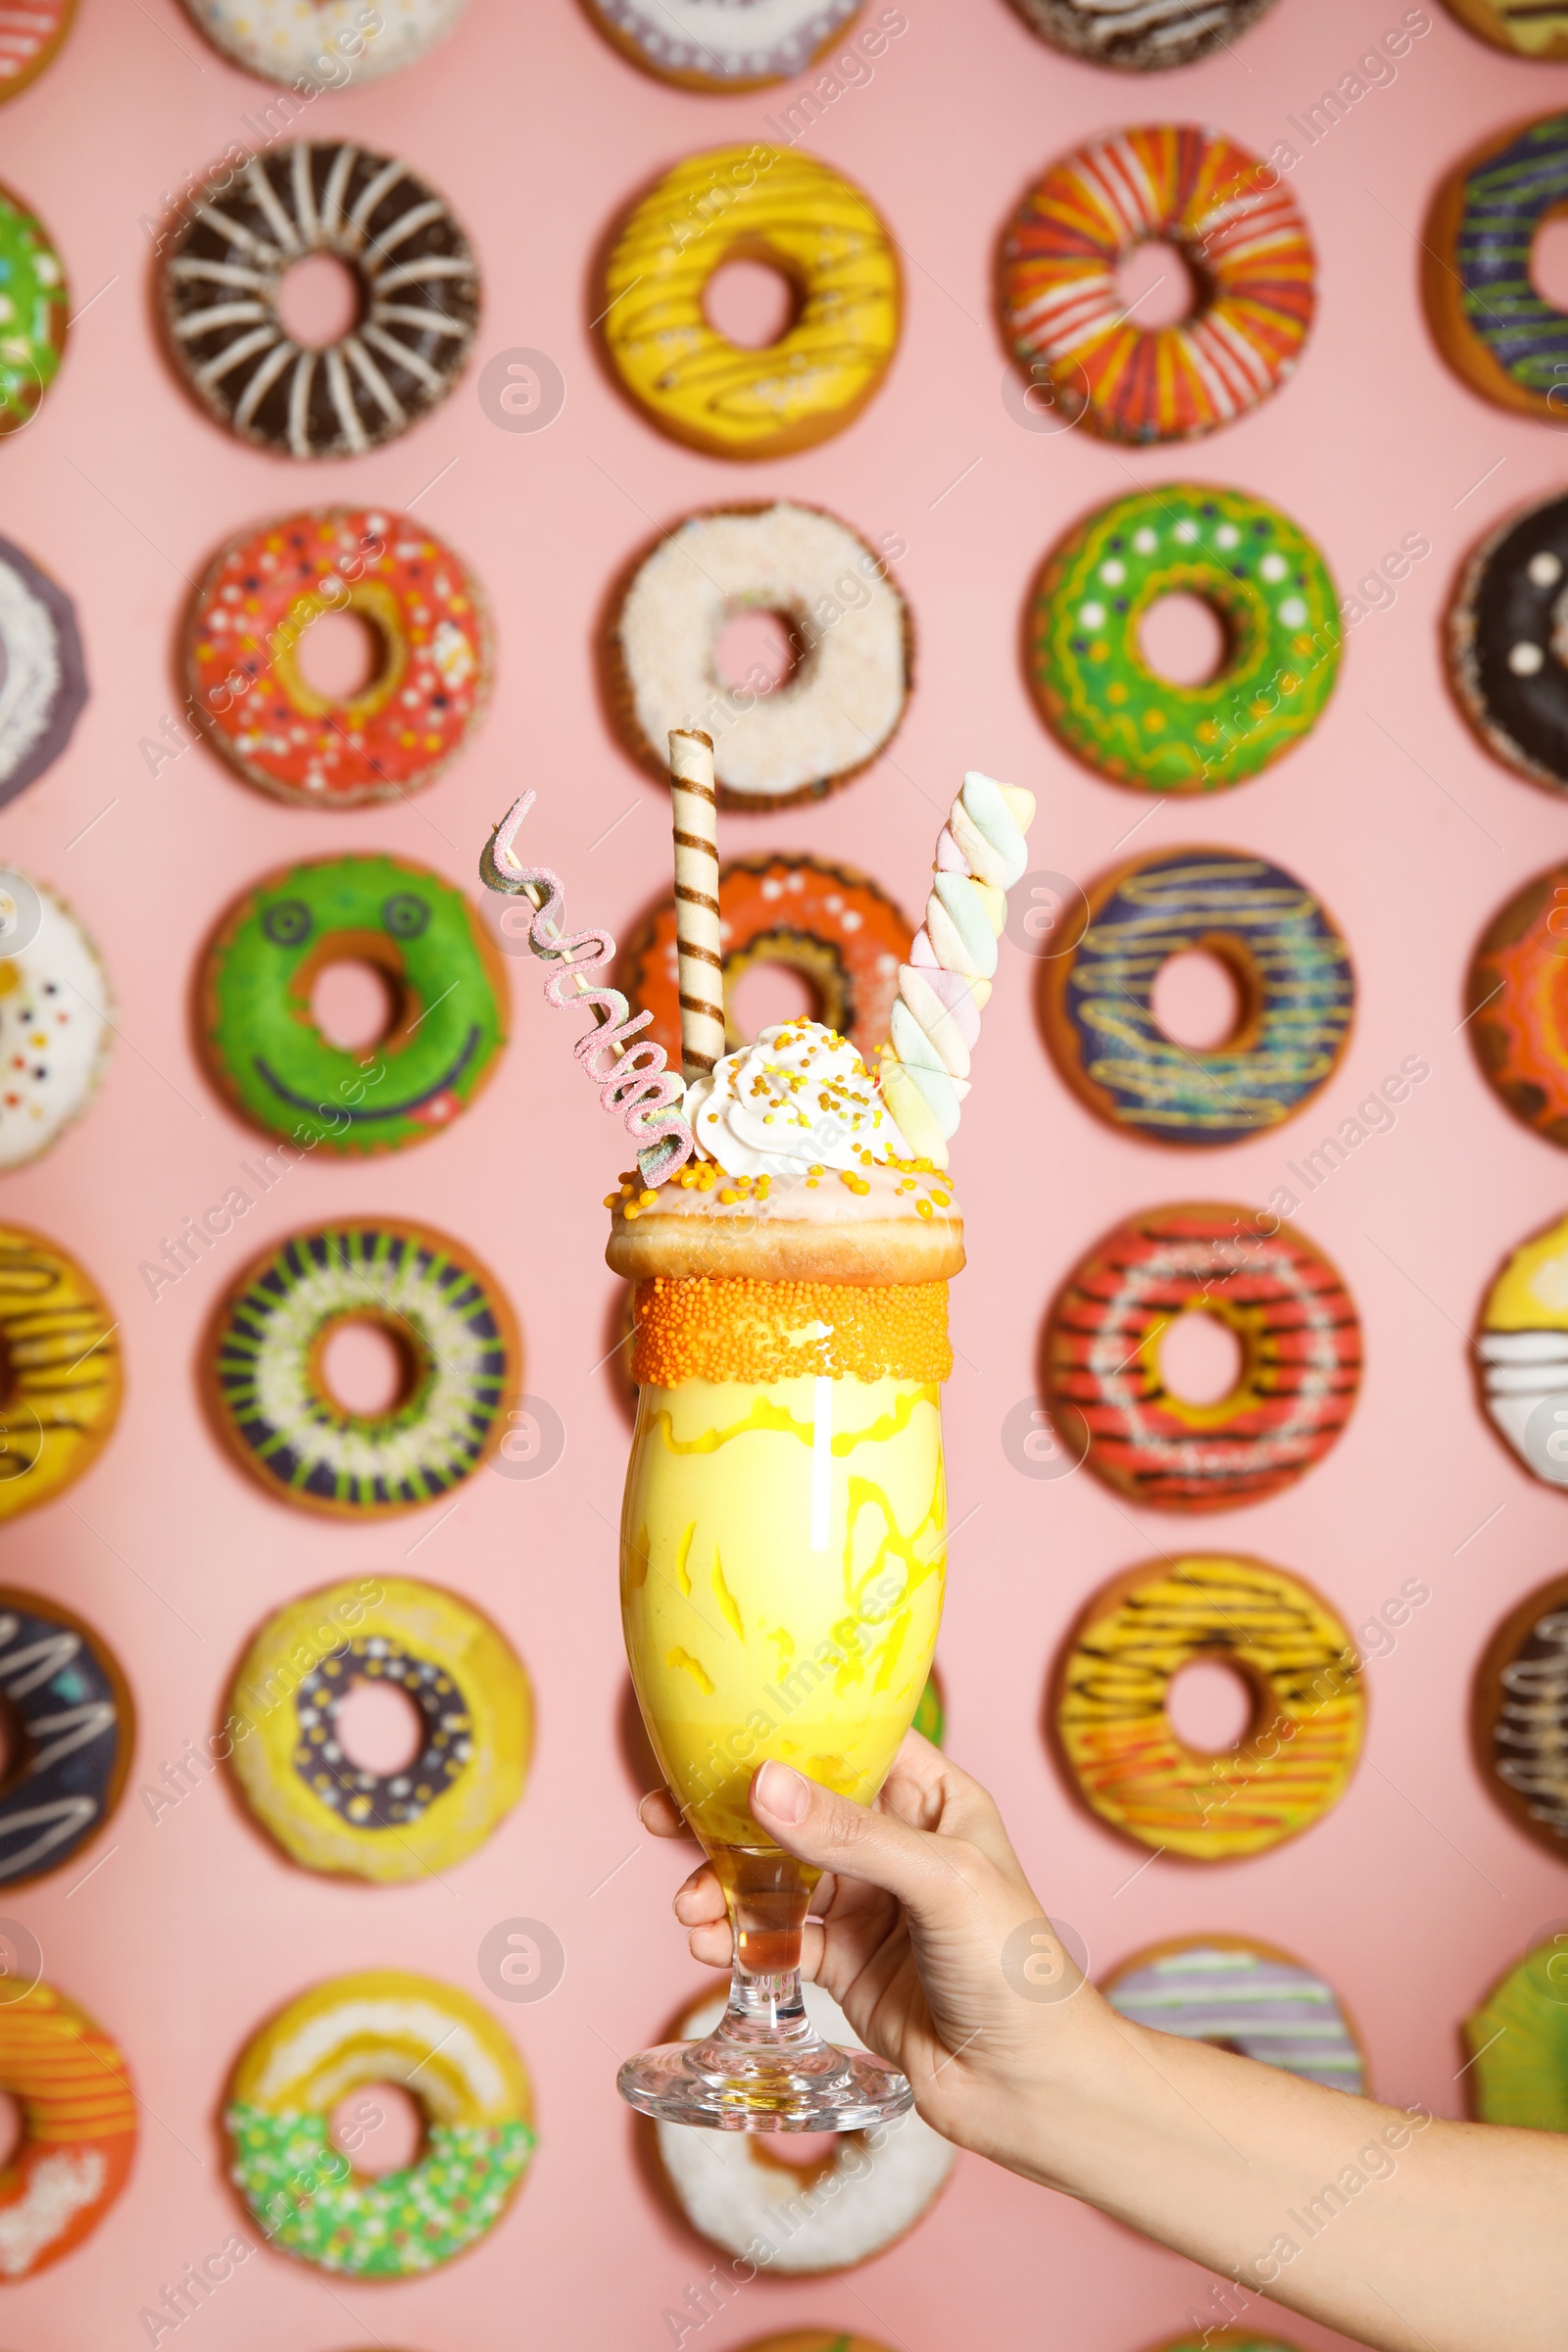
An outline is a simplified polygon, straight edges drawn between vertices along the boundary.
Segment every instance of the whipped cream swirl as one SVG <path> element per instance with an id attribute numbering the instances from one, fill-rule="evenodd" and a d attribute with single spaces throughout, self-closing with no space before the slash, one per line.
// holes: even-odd
<path id="1" fill-rule="evenodd" d="M 815 1021 L 792 1021 L 766 1027 L 751 1045 L 720 1057 L 710 1077 L 701 1077 L 688 1087 L 684 1107 L 701 1152 L 733 1176 L 804 1176 L 811 1167 L 857 1173 L 866 1165 L 914 1156 L 888 1109 L 876 1082 L 851 1043 Z"/>

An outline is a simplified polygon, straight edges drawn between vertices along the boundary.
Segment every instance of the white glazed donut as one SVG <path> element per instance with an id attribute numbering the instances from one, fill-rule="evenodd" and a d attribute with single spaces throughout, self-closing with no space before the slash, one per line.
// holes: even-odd
<path id="1" fill-rule="evenodd" d="M 112 1002 L 106 973 L 93 944 L 69 908 L 46 887 L 11 869 L 0 869 L 0 1169 L 14 1168 L 41 1156 L 92 1100 L 110 1044 Z M 24 943 L 6 955 L 7 934 Z"/>
<path id="2" fill-rule="evenodd" d="M 381 77 L 416 62 L 451 31 L 468 0 L 185 0 L 191 16 L 216 46 L 250 74 L 282 84 L 334 88 Z"/>
<path id="3" fill-rule="evenodd" d="M 855 17 L 863 0 L 586 0 L 590 15 L 612 41 L 641 67 L 666 80 L 704 90 L 744 90 L 794 77 L 805 70 Z"/>
<path id="4" fill-rule="evenodd" d="M 703 2132 L 658 2123 L 659 2151 L 671 2188 L 693 2229 L 726 2252 L 772 2276 L 809 2276 L 851 2268 L 875 2256 L 902 2237 L 920 2220 L 947 2181 L 956 2159 L 955 2149 L 912 2112 L 889 2126 L 844 2135 L 821 2166 L 799 2167 L 770 2154 L 771 2135 Z M 803 1987 L 809 2022 L 828 2041 L 857 2048 L 864 2047 L 830 1995 L 809 1983 Z M 708 1997 L 682 2018 L 680 2036 L 700 2036 L 714 2029 L 726 2005 L 722 1994 Z"/>
<path id="5" fill-rule="evenodd" d="M 888 562 L 841 520 L 816 509 L 784 503 L 766 507 L 726 507 L 692 514 L 663 537 L 637 568 L 611 623 L 612 705 L 634 753 L 662 777 L 667 772 L 668 730 L 696 726 L 711 735 L 721 805 L 763 810 L 825 795 L 868 764 L 892 738 L 903 716 L 911 675 L 911 631 L 905 600 L 888 576 Z M 716 643 L 725 620 L 745 609 L 772 612 L 786 621 L 801 657 L 794 676 L 772 692 L 725 688 L 715 668 Z"/>
<path id="6" fill-rule="evenodd" d="M 20 548 L 0 538 L 0 646 L 4 653 L 4 678 L 0 685 L 0 805 L 7 804 L 47 769 L 65 749 L 87 696 L 82 651 L 72 601 Z"/>

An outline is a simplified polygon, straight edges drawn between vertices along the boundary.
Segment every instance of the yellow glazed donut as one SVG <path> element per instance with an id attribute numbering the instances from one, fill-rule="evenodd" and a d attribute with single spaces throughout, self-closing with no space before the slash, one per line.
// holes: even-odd
<path id="1" fill-rule="evenodd" d="M 869 201 L 848 179 L 807 155 L 757 145 L 706 151 L 673 168 L 630 212 L 608 256 L 599 302 L 607 354 L 621 384 L 659 429 L 707 454 L 740 460 L 765 460 L 822 442 L 846 426 L 874 395 L 893 357 L 900 330 L 900 271 L 892 240 Z M 797 314 L 778 341 L 760 350 L 737 346 L 709 323 L 702 305 L 707 282 L 728 260 L 763 261 L 785 276 L 797 293 Z"/>
<path id="2" fill-rule="evenodd" d="M 293 1860 L 311 1869 L 390 1884 L 442 1872 L 476 1849 L 520 1797 L 532 1739 L 532 1696 L 524 1670 L 498 1629 L 468 1603 L 414 1579 L 375 1579 L 324 1589 L 288 1604 L 262 1628 L 241 1663 L 229 1701 L 233 1768 L 252 1810 Z M 421 1717 L 421 1752 L 408 1768 L 387 1775 L 358 1768 L 344 1752 L 337 1738 L 338 1707 L 355 1688 L 379 1683 L 400 1689 Z"/>
<path id="3" fill-rule="evenodd" d="M 113 1430 L 121 1399 L 122 1381 L 114 1319 L 81 1267 L 55 1244 L 28 1228 L 0 1225 L 0 1523 L 54 1497 L 84 1472 Z"/>

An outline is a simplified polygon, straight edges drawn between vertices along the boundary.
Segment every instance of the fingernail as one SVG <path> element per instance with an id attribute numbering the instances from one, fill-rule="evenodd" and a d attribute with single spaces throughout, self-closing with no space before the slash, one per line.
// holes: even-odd
<path id="1" fill-rule="evenodd" d="M 639 1800 L 637 1811 L 637 1816 L 641 1825 L 647 1828 L 645 1808 L 657 1791 L 650 1791 Z"/>
<path id="2" fill-rule="evenodd" d="M 756 1793 L 762 1805 L 780 1820 L 789 1823 L 798 1823 L 805 1817 L 809 1801 L 809 1788 L 805 1779 L 791 1768 L 771 1760 L 762 1766 L 758 1776 Z"/>

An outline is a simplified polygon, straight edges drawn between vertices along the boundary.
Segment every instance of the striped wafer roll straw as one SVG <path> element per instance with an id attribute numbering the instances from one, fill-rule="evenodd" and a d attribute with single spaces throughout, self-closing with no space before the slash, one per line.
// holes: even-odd
<path id="1" fill-rule="evenodd" d="M 683 1074 L 688 1082 L 711 1072 L 725 1049 L 712 739 L 701 730 L 671 730 L 668 741 L 672 799 L 676 924 Z"/>

